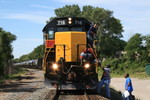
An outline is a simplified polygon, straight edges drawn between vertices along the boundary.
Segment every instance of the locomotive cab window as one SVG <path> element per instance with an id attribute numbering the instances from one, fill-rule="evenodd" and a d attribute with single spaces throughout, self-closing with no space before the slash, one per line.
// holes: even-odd
<path id="1" fill-rule="evenodd" d="M 67 27 L 59 27 L 58 26 L 57 31 L 59 32 L 63 31 L 61 32 L 65 31 L 69 31 L 69 28 Z"/>
<path id="2" fill-rule="evenodd" d="M 50 28 L 48 32 L 48 39 L 54 39 L 54 29 L 52 28 Z"/>

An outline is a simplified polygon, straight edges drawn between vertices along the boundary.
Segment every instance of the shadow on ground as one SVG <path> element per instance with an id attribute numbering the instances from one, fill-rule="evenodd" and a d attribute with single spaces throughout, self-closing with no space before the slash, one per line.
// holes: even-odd
<path id="1" fill-rule="evenodd" d="M 44 82 L 42 81 L 36 81 L 32 79 L 35 79 L 37 77 L 27 76 L 19 76 L 15 78 L 17 80 L 15 82 L 9 81 L 11 82 L 7 83 L 0 84 L 0 92 L 33 92 L 37 90 L 37 89 L 41 89 L 42 88 L 37 88 L 35 85 L 34 87 L 34 83 Z M 20 80 L 24 80 L 23 79 L 27 80 L 25 82 Z M 28 81 L 29 80 L 31 81 Z"/>
<path id="2" fill-rule="evenodd" d="M 111 97 L 110 99 L 113 100 L 122 100 L 122 95 L 120 91 L 116 91 L 115 89 L 111 88 L 110 87 Z M 105 88 L 103 87 L 102 86 L 100 95 L 102 95 L 102 96 L 107 98 Z"/>

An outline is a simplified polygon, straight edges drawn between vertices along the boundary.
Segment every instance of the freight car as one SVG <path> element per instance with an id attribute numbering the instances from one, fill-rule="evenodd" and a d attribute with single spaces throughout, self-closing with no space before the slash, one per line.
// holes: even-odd
<path id="1" fill-rule="evenodd" d="M 48 23 L 47 24 L 43 29 L 43 33 L 45 50 L 44 54 L 43 65 L 42 67 L 44 72 L 45 78 L 45 83 L 49 88 L 54 89 L 56 88 L 60 90 L 63 89 L 63 90 L 74 89 L 95 89 L 95 88 L 98 81 L 97 67 L 95 62 L 94 64 L 94 58 L 89 61 L 81 59 L 80 58 L 81 53 L 86 49 L 90 48 L 87 43 L 87 33 L 89 29 L 91 24 L 87 19 L 78 17 L 62 17 L 60 18 L 55 18 Z"/>
<path id="2" fill-rule="evenodd" d="M 36 59 L 27 61 L 17 62 L 19 63 L 14 63 L 13 66 L 20 67 L 29 68 L 33 68 L 42 69 L 42 58 L 40 58 Z"/>

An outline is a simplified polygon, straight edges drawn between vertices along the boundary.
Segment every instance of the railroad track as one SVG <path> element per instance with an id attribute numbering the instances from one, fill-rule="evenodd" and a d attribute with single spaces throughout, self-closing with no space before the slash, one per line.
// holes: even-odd
<path id="1" fill-rule="evenodd" d="M 50 90 L 45 99 L 46 100 L 108 100 L 108 99 L 101 96 L 97 94 L 92 91 L 64 91 Z"/>

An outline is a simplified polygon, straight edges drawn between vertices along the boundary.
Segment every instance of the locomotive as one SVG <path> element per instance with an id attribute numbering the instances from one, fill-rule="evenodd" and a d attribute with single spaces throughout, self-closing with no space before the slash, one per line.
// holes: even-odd
<path id="1" fill-rule="evenodd" d="M 97 66 L 96 62 L 94 64 L 94 59 L 86 60 L 81 59 L 80 56 L 82 52 L 86 49 L 91 48 L 88 45 L 87 33 L 89 29 L 91 24 L 87 19 L 79 17 L 62 17 L 60 18 L 55 18 L 50 21 L 43 29 L 43 37 L 45 50 L 44 51 L 43 65 L 42 66 L 44 72 L 45 80 L 45 85 L 52 89 L 66 90 L 73 89 L 77 90 L 82 89 L 95 89 L 98 81 Z"/>

